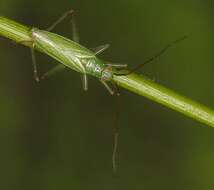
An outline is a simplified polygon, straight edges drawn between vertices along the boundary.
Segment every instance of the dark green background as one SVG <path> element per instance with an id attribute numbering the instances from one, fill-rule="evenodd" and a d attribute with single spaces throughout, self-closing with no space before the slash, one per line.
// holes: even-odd
<path id="1" fill-rule="evenodd" d="M 120 134 L 119 141 L 118 172 L 114 174 L 111 167 L 111 160 L 113 137 L 113 124 L 117 100 L 109 95 L 102 85 L 94 78 L 90 78 L 88 92 L 83 92 L 80 77 L 76 72 L 68 70 L 38 84 L 33 79 L 30 52 L 27 48 L 13 43 L 6 39 L 0 38 L 0 153 L 0 189 L 5 190 L 26 189 L 45 190 L 72 189 L 111 190 L 115 189 L 178 190 L 210 190 L 214 188 L 214 129 L 199 123 L 153 102 L 123 90 L 120 100 L 122 105 L 119 120 Z M 156 78 L 157 82 L 195 100 L 214 108 L 213 72 L 214 68 L 214 1 L 208 0 L 163 0 L 159 1 L 155 0 L 62 0 L 58 1 L 48 0 L 0 0 L 0 14 L 25 24 L 42 28 L 46 28 L 63 13 L 71 8 L 76 11 L 76 18 L 81 38 L 81 43 L 87 47 L 95 47 L 109 42 L 112 46 L 101 57 L 114 62 L 127 63 L 131 67 L 140 63 L 150 57 L 168 43 L 184 35 L 189 35 L 188 39 L 178 44 L 171 49 L 156 62 L 146 66 L 141 72 L 151 78 Z M 56 64 L 55 60 L 38 53 L 37 57 L 40 73 L 44 72 Z M 72 36 L 68 20 L 56 28 L 55 32 L 68 37 Z"/>

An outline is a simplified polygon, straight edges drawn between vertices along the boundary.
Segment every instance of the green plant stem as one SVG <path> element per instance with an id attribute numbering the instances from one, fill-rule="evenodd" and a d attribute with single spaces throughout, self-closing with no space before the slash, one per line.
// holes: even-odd
<path id="1" fill-rule="evenodd" d="M 0 35 L 1 35 L 14 41 L 18 43 L 22 41 L 29 41 L 31 40 L 30 31 L 30 27 L 25 26 L 7 18 L 0 16 Z M 26 44 L 27 46 L 27 43 Z"/>
<path id="2" fill-rule="evenodd" d="M 182 113 L 187 116 L 188 116 L 209 126 L 214 127 L 214 111 L 211 109 L 192 100 L 178 94 L 169 89 L 158 84 L 146 78 L 141 75 L 135 74 L 124 76 L 114 76 L 114 81 L 117 85 L 137 94 L 145 97 L 158 103 Z M 18 23 L 4 17 L 0 17 L 0 35 L 10 39 L 18 43 L 25 41 L 31 41 L 31 31 L 30 33 L 31 28 Z M 28 46 L 28 43 L 21 43 L 27 46 Z"/>
<path id="3" fill-rule="evenodd" d="M 148 98 L 149 99 L 180 112 L 192 118 L 208 125 L 214 127 L 214 111 L 211 109 L 192 100 L 178 94 L 169 89 L 158 84 L 146 78 L 141 75 L 133 74 L 131 74 L 131 75 L 119 77 L 115 76 L 114 81 L 120 86 L 128 90 L 137 94 Z"/>

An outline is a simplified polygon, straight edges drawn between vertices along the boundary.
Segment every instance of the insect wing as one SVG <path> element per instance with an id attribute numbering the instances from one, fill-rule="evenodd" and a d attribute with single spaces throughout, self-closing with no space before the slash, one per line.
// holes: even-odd
<path id="1" fill-rule="evenodd" d="M 78 72 L 85 73 L 85 67 L 83 63 L 83 59 L 88 59 L 94 57 L 95 57 L 94 53 L 89 50 L 86 48 L 73 41 L 66 38 L 50 32 L 39 30 L 37 30 L 33 32 L 33 34 L 35 42 L 35 47 L 39 49 L 41 51 L 48 54 L 50 56 L 57 60 L 66 66 L 77 71 Z"/>

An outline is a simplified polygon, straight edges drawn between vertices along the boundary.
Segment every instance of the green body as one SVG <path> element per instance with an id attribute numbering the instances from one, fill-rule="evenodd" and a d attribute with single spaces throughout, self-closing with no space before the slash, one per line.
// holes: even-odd
<path id="1" fill-rule="evenodd" d="M 63 65 L 83 74 L 87 74 L 100 78 L 102 78 L 103 72 L 104 71 L 106 67 L 104 63 L 99 59 L 96 57 L 95 53 L 90 50 L 71 40 L 53 33 L 37 29 L 38 28 L 34 28 L 32 29 L 32 33 L 33 43 L 34 47 L 47 54 L 63 64 Z"/>

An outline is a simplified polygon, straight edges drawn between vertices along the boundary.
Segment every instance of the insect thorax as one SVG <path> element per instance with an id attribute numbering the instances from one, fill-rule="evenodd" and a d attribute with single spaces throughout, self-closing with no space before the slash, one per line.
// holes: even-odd
<path id="1" fill-rule="evenodd" d="M 113 75 L 112 71 L 107 67 L 106 66 L 102 61 L 96 58 L 92 59 L 88 59 L 85 66 L 86 68 L 86 72 L 91 75 L 92 75 L 101 79 L 107 81 L 112 79 Z"/>
<path id="2" fill-rule="evenodd" d="M 95 58 L 89 58 L 91 59 L 86 59 L 85 62 L 86 62 L 85 66 L 87 74 L 89 74 L 99 78 L 102 76 L 102 72 L 104 68 L 104 65 L 98 62 L 100 61 Z"/>

